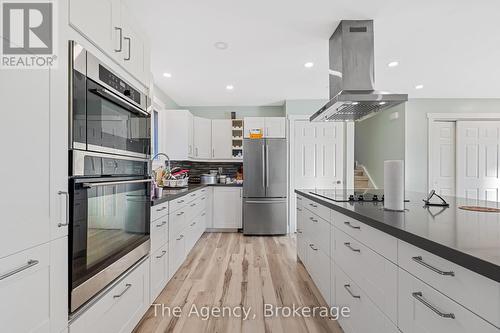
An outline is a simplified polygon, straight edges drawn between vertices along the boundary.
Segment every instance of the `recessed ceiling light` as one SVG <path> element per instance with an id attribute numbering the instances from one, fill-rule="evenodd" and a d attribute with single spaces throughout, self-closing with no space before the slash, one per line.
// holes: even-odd
<path id="1" fill-rule="evenodd" d="M 164 74 L 163 72 L 163 76 L 167 78 L 171 78 L 172 77 L 171 73 L 169 73 L 165 72 Z"/>
<path id="2" fill-rule="evenodd" d="M 424 88 L 424 85 L 420 84 L 418 85 L 417 86 L 416 84 L 415 89 L 419 90 Z"/>
<path id="3" fill-rule="evenodd" d="M 226 88 L 228 90 L 233 90 L 234 88 L 234 86 L 232 85 L 227 85 Z"/>
<path id="4" fill-rule="evenodd" d="M 400 64 L 399 63 L 398 61 L 393 61 L 389 63 L 388 62 L 388 67 L 396 67 Z"/>
<path id="5" fill-rule="evenodd" d="M 312 68 L 314 65 L 314 63 L 312 62 L 306 62 L 304 65 L 304 67 L 308 68 Z"/>
<path id="6" fill-rule="evenodd" d="M 214 44 L 215 48 L 219 50 L 224 50 L 228 49 L 228 44 L 225 42 L 219 41 Z"/>

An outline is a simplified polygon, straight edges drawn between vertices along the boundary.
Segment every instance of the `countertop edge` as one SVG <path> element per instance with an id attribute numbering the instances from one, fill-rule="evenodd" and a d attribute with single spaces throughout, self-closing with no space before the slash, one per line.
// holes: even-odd
<path id="1" fill-rule="evenodd" d="M 333 203 L 297 189 L 293 191 L 315 202 L 326 206 L 331 209 L 355 219 L 363 223 L 397 238 L 447 260 L 492 280 L 500 283 L 500 266 L 441 244 L 435 242 L 426 238 L 421 237 L 409 232 L 391 226 L 380 222 L 367 216 L 357 213 L 339 206 Z"/>
<path id="2" fill-rule="evenodd" d="M 165 194 L 161 197 L 163 198 L 152 199 L 151 202 L 151 207 L 170 201 L 174 200 L 178 198 L 193 192 L 206 187 L 243 187 L 243 184 L 189 184 L 188 188 L 184 191 L 174 194 Z M 183 188 L 179 188 L 180 192 Z"/>

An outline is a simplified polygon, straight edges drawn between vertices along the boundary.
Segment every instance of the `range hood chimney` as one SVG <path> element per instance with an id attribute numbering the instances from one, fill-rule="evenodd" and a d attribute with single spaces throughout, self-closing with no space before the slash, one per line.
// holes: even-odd
<path id="1" fill-rule="evenodd" d="M 329 72 L 330 100 L 320 109 L 310 117 L 310 121 L 341 121 L 358 120 L 373 112 L 377 112 L 408 101 L 408 94 L 396 94 L 374 90 L 374 43 L 373 20 L 342 20 L 329 40 Z"/>

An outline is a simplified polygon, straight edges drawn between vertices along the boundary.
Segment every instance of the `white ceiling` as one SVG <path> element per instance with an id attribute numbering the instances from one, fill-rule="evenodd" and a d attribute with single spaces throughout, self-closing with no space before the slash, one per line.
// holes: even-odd
<path id="1" fill-rule="evenodd" d="M 319 99 L 328 97 L 328 40 L 341 19 L 375 19 L 375 33 L 376 89 L 410 93 L 410 98 L 500 98 L 500 2 L 495 0 L 306 0 L 126 0 L 127 4 L 138 17 L 139 23 L 150 38 L 152 51 L 152 69 L 156 84 L 181 105 L 216 106 L 231 105 L 265 105 L 280 104 L 286 99 Z M 224 51 L 217 50 L 213 44 L 219 41 L 228 42 L 229 48 Z M 387 63 L 395 59 L 401 64 L 395 68 L 388 68 Z M 306 69 L 303 64 L 309 61 L 316 63 L 312 69 Z M 424 90 L 414 90 L 416 84 L 424 84 Z M 235 85 L 233 92 L 225 89 L 227 84 Z M 164 78 L 162 72 L 171 72 L 172 78 Z"/>

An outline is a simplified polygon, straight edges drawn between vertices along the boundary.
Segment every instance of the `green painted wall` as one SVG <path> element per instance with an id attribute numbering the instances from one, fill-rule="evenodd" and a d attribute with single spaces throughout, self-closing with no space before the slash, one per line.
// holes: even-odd
<path id="1" fill-rule="evenodd" d="M 315 99 L 311 100 L 285 100 L 285 109 L 286 115 L 311 115 L 324 105 L 329 100 L 323 99 Z"/>
<path id="2" fill-rule="evenodd" d="M 264 116 L 272 117 L 285 116 L 284 106 L 183 106 L 180 108 L 190 110 L 194 115 L 211 119 L 227 119 L 231 117 L 231 112 L 236 112 L 236 118 L 251 117 L 266 117 Z"/>
<path id="3" fill-rule="evenodd" d="M 154 89 L 154 95 L 161 100 L 163 104 L 164 104 L 166 109 L 178 109 L 179 107 L 179 105 L 169 96 L 164 92 L 157 86 L 155 84 Z"/>

